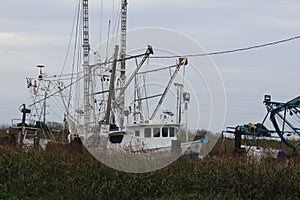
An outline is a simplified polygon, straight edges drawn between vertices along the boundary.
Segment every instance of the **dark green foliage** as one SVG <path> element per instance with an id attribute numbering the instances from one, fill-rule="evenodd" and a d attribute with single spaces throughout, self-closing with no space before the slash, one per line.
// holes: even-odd
<path id="1" fill-rule="evenodd" d="M 163 169 L 145 174 L 131 174 L 117 171 L 107 167 L 95 159 L 84 150 L 72 149 L 66 149 L 58 147 L 45 152 L 31 151 L 27 152 L 17 149 L 6 148 L 0 146 L 0 199 L 269 199 L 297 199 L 300 195 L 300 164 L 293 158 L 286 160 L 280 160 L 268 159 L 260 163 L 250 162 L 243 156 L 235 156 L 229 153 L 222 155 L 215 150 L 214 156 L 207 156 L 203 161 L 193 158 L 182 158 Z"/>

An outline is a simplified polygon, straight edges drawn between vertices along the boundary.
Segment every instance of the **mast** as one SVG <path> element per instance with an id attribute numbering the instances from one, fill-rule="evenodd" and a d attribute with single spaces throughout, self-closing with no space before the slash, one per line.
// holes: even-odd
<path id="1" fill-rule="evenodd" d="M 43 122 L 46 123 L 46 114 L 47 100 L 46 102 L 47 98 L 47 92 L 46 88 L 44 88 L 44 92 L 45 92 L 44 96 L 43 107 Z M 36 66 L 39 68 L 39 77 L 38 75 L 39 81 L 41 81 L 43 80 L 43 68 L 46 66 L 40 65 Z"/>
<path id="2" fill-rule="evenodd" d="M 181 112 L 182 114 L 181 110 L 182 98 L 182 94 L 183 84 L 179 83 L 174 83 L 174 86 L 177 87 L 177 105 L 176 120 L 177 123 L 181 123 Z"/>
<path id="3" fill-rule="evenodd" d="M 92 119 L 93 103 L 93 98 L 91 90 L 92 90 L 92 79 L 91 68 L 89 65 L 89 54 L 90 50 L 89 37 L 89 21 L 88 4 L 88 0 L 83 0 L 82 8 L 83 24 L 82 30 L 83 32 L 83 58 L 84 78 L 84 119 L 85 139 L 87 139 L 87 134 L 91 131 L 90 128 L 91 128 L 90 124 Z"/>
<path id="4" fill-rule="evenodd" d="M 104 123 L 106 124 L 110 124 L 111 106 L 112 100 L 114 97 L 114 93 L 115 75 L 116 71 L 117 59 L 119 47 L 120 46 L 116 45 L 115 50 L 114 56 L 114 60 L 112 66 L 112 70 L 110 79 L 109 94 L 108 98 L 106 111 Z"/>
<path id="5" fill-rule="evenodd" d="M 125 85 L 125 81 L 126 77 L 125 75 L 126 65 L 125 59 L 126 53 L 126 41 L 127 23 L 127 0 L 122 0 L 121 11 L 121 45 L 120 49 L 121 65 L 120 82 L 120 86 L 122 89 Z M 119 107 L 120 109 L 120 123 L 121 129 L 124 125 L 124 119 L 125 95 L 124 92 L 121 96 Z"/>
<path id="6" fill-rule="evenodd" d="M 127 22 L 127 0 L 122 0 L 121 11 L 121 47 L 120 51 L 121 59 L 121 78 L 125 76 L 125 65 L 126 47 L 126 40 Z"/>

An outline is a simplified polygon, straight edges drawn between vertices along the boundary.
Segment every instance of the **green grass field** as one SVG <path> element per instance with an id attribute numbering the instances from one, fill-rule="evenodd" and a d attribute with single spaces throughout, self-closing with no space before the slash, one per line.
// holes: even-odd
<path id="1" fill-rule="evenodd" d="M 191 157 L 181 158 L 167 167 L 157 171 L 141 174 L 133 174 L 117 171 L 107 167 L 95 159 L 84 149 L 77 147 L 54 147 L 47 151 L 41 151 L 31 150 L 25 153 L 22 149 L 0 146 L 0 199 L 300 199 L 300 162 L 297 156 L 284 159 L 267 159 L 261 162 L 251 162 L 244 156 L 232 154 L 233 141 L 229 140 L 225 143 L 218 142 L 212 152 L 202 160 L 196 159 Z"/>

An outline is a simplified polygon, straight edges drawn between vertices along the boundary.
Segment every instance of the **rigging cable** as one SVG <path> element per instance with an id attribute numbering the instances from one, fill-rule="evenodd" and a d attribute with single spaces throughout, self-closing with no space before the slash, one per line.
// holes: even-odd
<path id="1" fill-rule="evenodd" d="M 105 55 L 105 60 L 107 60 L 108 55 L 111 50 L 109 47 L 114 46 L 112 39 L 110 42 L 110 39 L 111 35 L 114 35 L 114 30 L 113 32 L 112 24 L 115 24 L 114 20 L 115 12 L 115 0 L 112 0 L 112 7 L 110 11 L 110 15 L 108 23 L 107 39 L 107 43 Z"/>
<path id="2" fill-rule="evenodd" d="M 59 93 L 67 88 L 71 87 L 71 86 L 79 81 L 85 77 L 83 76 L 79 78 L 75 81 L 71 83 L 66 86 L 63 86 L 65 87 L 59 89 L 53 93 L 50 94 L 45 97 L 38 100 L 39 101 L 34 101 L 34 103 L 30 104 L 29 107 L 34 106 L 39 103 L 57 94 L 58 93 Z"/>
<path id="3" fill-rule="evenodd" d="M 110 19 L 108 25 L 107 38 L 108 38 L 106 42 L 105 58 L 105 63 L 107 60 L 109 48 L 109 43 L 110 33 L 111 25 L 111 21 Z"/>
<path id="4" fill-rule="evenodd" d="M 72 40 L 75 31 L 75 38 L 79 38 L 78 37 L 78 28 L 79 20 L 80 14 L 79 16 L 80 8 L 80 1 L 78 1 L 78 3 L 76 6 L 73 19 L 72 28 L 69 40 L 66 54 L 61 72 L 60 71 L 60 75 L 57 76 L 57 75 L 52 76 L 52 78 L 58 77 L 57 82 L 64 80 L 61 78 L 64 76 L 70 76 L 68 75 L 63 75 L 64 70 L 67 62 L 67 59 L 70 53 L 71 46 Z M 70 74 L 71 78 L 71 84 L 73 81 L 74 72 L 75 58 L 75 53 L 73 53 L 72 66 L 72 74 Z M 70 97 L 68 101 L 68 105 L 66 108 L 67 112 L 68 112 L 70 105 Z M 74 52 L 76 51 L 77 47 L 77 40 L 75 39 Z M 55 88 L 56 87 L 52 87 L 50 94 Z M 72 87 L 71 89 L 70 87 L 70 91 L 69 93 L 71 94 Z M 44 100 L 48 99 L 45 96 Z M 41 118 L 41 114 L 40 117 L 38 118 Z M 50 78 L 49 76 L 48 78 Z"/>
<path id="5" fill-rule="evenodd" d="M 119 7 L 118 11 L 115 16 L 112 17 L 115 17 L 114 21 L 114 25 L 113 32 L 112 30 L 113 35 L 117 36 L 119 34 L 120 30 L 121 13 L 121 11 L 123 9 L 120 8 Z M 117 42 L 118 37 L 115 37 L 115 40 L 113 44 L 116 44 Z M 120 6 L 122 5 L 118 3 Z"/>
<path id="6" fill-rule="evenodd" d="M 103 0 L 100 0 L 100 8 L 101 6 L 100 13 L 100 25 L 99 23 L 100 29 L 99 40 L 99 44 L 101 44 L 102 38 L 102 30 L 103 22 L 102 24 L 103 20 Z M 99 53 L 101 56 L 101 48 L 99 48 Z"/>
<path id="7" fill-rule="evenodd" d="M 71 83 L 73 83 L 74 75 L 76 74 L 74 74 L 76 59 L 76 52 L 78 44 L 78 40 L 76 39 L 75 39 L 73 56 L 72 61 L 72 68 L 71 79 Z M 77 17 L 75 33 L 75 38 L 78 38 L 79 33 L 80 15 L 80 0 L 79 2 L 77 12 Z M 72 88 L 73 87 L 70 87 L 69 94 L 68 102 L 67 106 L 66 110 L 67 108 L 66 112 L 69 113 L 70 106 L 71 104 Z M 78 69 L 78 64 L 77 67 Z"/>
<path id="8" fill-rule="evenodd" d="M 249 50 L 261 48 L 269 46 L 277 45 L 277 44 L 289 42 L 293 40 L 300 39 L 300 36 L 295 36 L 293 37 L 277 41 L 266 43 L 256 45 L 247 47 L 240 48 L 228 50 L 219 51 L 207 53 L 203 53 L 191 54 L 176 56 L 177 55 L 171 56 L 153 56 L 150 58 L 171 58 L 188 57 L 198 57 L 214 55 L 225 54 L 238 52 L 243 51 L 247 51 Z"/>
<path id="9" fill-rule="evenodd" d="M 67 59 L 69 55 L 70 51 L 71 45 L 72 40 L 75 28 L 75 23 L 77 15 L 76 13 L 77 13 L 79 9 L 78 7 L 79 5 L 77 5 L 74 12 L 74 16 L 72 26 L 74 28 L 72 28 L 68 44 L 67 51 L 64 61 L 63 65 L 60 75 L 60 77 L 63 73 L 64 69 L 66 65 Z M 79 3 L 80 4 L 80 1 L 78 1 Z"/>
<path id="10" fill-rule="evenodd" d="M 256 45 L 247 47 L 229 50 L 220 51 L 208 53 L 196 54 L 192 54 L 181 56 L 162 56 L 150 57 L 153 58 L 169 58 L 188 57 L 206 56 L 223 54 L 238 52 L 241 51 L 245 51 L 253 49 L 262 48 L 267 46 L 271 46 L 276 45 L 281 43 L 285 43 L 293 40 L 300 39 L 300 36 L 295 36 L 290 38 L 272 42 Z M 83 76 L 79 78 L 74 82 L 64 87 L 62 90 L 71 86 L 75 83 L 84 78 L 84 76 Z M 143 54 L 139 54 L 141 55 L 130 56 L 124 59 L 127 60 L 132 59 L 143 56 Z M 106 61 L 103 63 L 96 64 L 99 66 L 106 65 L 112 63 L 112 61 Z M 58 91 L 54 93 L 46 97 L 48 98 L 54 95 L 60 91 Z M 30 105 L 28 106 L 32 106 L 45 99 L 41 99 L 41 100 Z M 120 62 L 121 60 L 122 59 L 118 59 L 117 62 Z M 79 72 L 78 75 L 79 77 Z"/>

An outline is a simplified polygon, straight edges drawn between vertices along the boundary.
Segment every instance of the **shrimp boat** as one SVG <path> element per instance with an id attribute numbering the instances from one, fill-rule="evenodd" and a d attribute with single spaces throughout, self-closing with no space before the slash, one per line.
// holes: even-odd
<path id="1" fill-rule="evenodd" d="M 70 143 L 76 138 L 80 138 L 85 147 L 92 152 L 99 152 L 108 154 L 121 153 L 127 153 L 132 155 L 143 154 L 175 154 L 179 156 L 186 154 L 196 154 L 201 156 L 202 144 L 207 143 L 206 139 L 194 141 L 188 139 L 187 117 L 188 107 L 190 100 L 190 95 L 184 88 L 184 71 L 188 64 L 187 58 L 180 58 L 172 65 L 163 66 L 155 64 L 150 64 L 151 57 L 154 53 L 152 46 L 148 45 L 145 52 L 134 55 L 128 55 L 126 40 L 127 12 L 127 0 L 122 0 L 120 8 L 120 33 L 108 39 L 99 49 L 105 47 L 101 54 L 90 45 L 89 12 L 89 0 L 82 0 L 78 7 L 78 18 L 82 17 L 82 21 L 77 23 L 76 32 L 82 31 L 81 39 L 75 39 L 82 42 L 81 48 L 76 44 L 77 48 L 73 51 L 81 51 L 80 59 L 73 59 L 72 68 L 66 75 L 52 76 L 39 76 L 38 81 L 44 80 L 48 83 L 47 87 L 53 83 L 52 90 L 48 88 L 47 99 L 56 98 L 55 102 L 64 113 L 64 119 L 69 132 L 68 138 Z M 112 41 L 117 41 L 111 51 L 107 50 Z M 35 83 L 27 87 L 34 90 Z M 43 98 L 38 101 L 43 103 Z M 77 56 L 80 53 L 72 53 Z"/>

